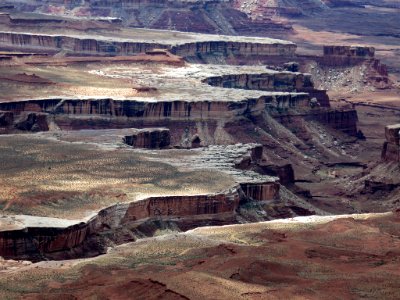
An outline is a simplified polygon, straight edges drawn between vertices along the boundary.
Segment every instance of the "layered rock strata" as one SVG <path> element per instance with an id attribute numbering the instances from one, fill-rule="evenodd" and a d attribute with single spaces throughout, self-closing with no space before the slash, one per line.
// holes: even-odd
<path id="1" fill-rule="evenodd" d="M 400 134 L 400 124 L 396 124 L 394 125 L 390 125 L 385 127 L 385 134 L 386 140 L 384 143 L 382 151 L 382 159 L 386 161 L 389 161 L 400 162 L 400 146 L 399 142 Z"/>
<path id="2" fill-rule="evenodd" d="M 281 93 L 268 95 L 255 99 L 248 99 L 240 101 L 167 101 L 149 102 L 142 100 L 89 99 L 85 100 L 71 99 L 55 99 L 33 100 L 0 103 L 0 110 L 12 113 L 14 117 L 29 112 L 37 114 L 47 114 L 53 117 L 48 119 L 62 129 L 90 129 L 113 128 L 134 128 L 165 127 L 171 129 L 171 144 L 177 144 L 185 134 L 189 140 L 197 133 L 197 127 L 202 126 L 202 121 L 207 121 L 207 125 L 211 135 L 217 129 L 217 124 L 222 118 L 226 119 L 233 118 L 257 111 L 262 111 L 274 107 L 284 110 L 298 106 L 305 106 L 308 101 L 308 95 L 300 93 Z"/>
<path id="3" fill-rule="evenodd" d="M 263 90 L 271 91 L 276 90 L 308 92 L 310 98 L 314 97 L 318 100 L 319 108 L 315 109 L 306 109 L 300 114 L 291 112 L 287 113 L 281 111 L 281 107 L 279 105 L 272 107 L 271 114 L 277 118 L 281 123 L 285 123 L 285 118 L 291 119 L 292 118 L 301 117 L 307 120 L 315 120 L 336 129 L 351 135 L 356 136 L 357 132 L 357 123 L 358 119 L 356 110 L 352 109 L 342 110 L 330 109 L 330 102 L 326 91 L 315 89 L 310 74 L 306 74 L 289 72 L 284 72 L 280 73 L 244 74 L 216 76 L 205 79 L 203 81 L 213 86 L 232 88 Z M 303 102 L 291 107 L 302 108 L 310 108 L 310 102 Z M 277 109 L 278 113 L 275 112 Z"/>
<path id="4" fill-rule="evenodd" d="M 270 200 L 274 199 L 274 196 L 278 195 L 279 190 L 280 186 L 278 183 L 244 183 L 240 185 L 243 192 L 246 196 L 246 198 L 250 199 L 254 201 L 261 201 Z"/>
<path id="5" fill-rule="evenodd" d="M 79 55 L 108 55 L 108 56 L 137 54 L 156 49 L 164 49 L 168 50 L 172 53 L 189 59 L 210 56 L 234 57 L 265 56 L 293 56 L 296 50 L 296 45 L 292 43 L 278 40 L 261 39 L 261 38 L 251 40 L 247 38 L 242 39 L 238 38 L 237 39 L 221 36 L 205 36 L 196 41 L 196 38 L 188 39 L 181 41 L 169 42 L 166 40 L 161 40 L 157 42 L 150 40 L 135 40 L 107 37 L 85 37 L 23 33 L 13 32 L 0 32 L 0 49 L 22 49 L 26 50 L 52 53 L 62 51 L 70 54 Z"/>
<path id="6" fill-rule="evenodd" d="M 135 148 L 162 149 L 170 146 L 170 142 L 171 138 L 169 129 L 149 129 L 147 130 L 142 130 L 132 135 L 125 136 L 123 139 L 124 143 L 125 143 Z"/>
<path id="7" fill-rule="evenodd" d="M 77 17 L 104 18 L 116 18 L 122 22 L 124 26 L 165 29 L 216 34 L 221 33 L 233 35 L 258 35 L 261 33 L 273 33 L 277 34 L 290 31 L 291 27 L 288 23 L 269 18 L 262 21 L 255 20 L 249 17 L 244 13 L 234 8 L 229 1 L 210 0 L 204 1 L 187 1 L 171 0 L 162 2 L 157 0 L 147 1 L 131 1 L 126 0 L 122 1 L 30 1 L 29 4 L 11 1 L 10 10 L 15 11 L 30 12 L 35 11 L 40 13 L 53 14 L 60 14 Z"/>
<path id="8" fill-rule="evenodd" d="M 47 15 L 42 18 L 33 18 L 20 16 L 16 17 L 6 13 L 2 14 L 0 12 L 0 24 L 9 26 L 13 27 L 36 28 L 43 26 L 59 29 L 89 30 L 96 30 L 100 29 L 117 30 L 117 25 L 121 25 L 121 20 L 116 18 L 72 18 L 65 18 L 54 16 Z"/>
<path id="9" fill-rule="evenodd" d="M 238 208 L 241 195 L 245 195 L 249 201 L 256 200 L 261 201 L 274 199 L 279 193 L 279 183 L 270 182 L 264 183 L 254 183 L 239 186 L 218 194 L 210 195 L 154 197 L 131 203 L 117 204 L 99 211 L 96 215 L 88 220 L 64 227 L 60 226 L 55 227 L 43 225 L 39 226 L 32 225 L 28 228 L 6 230 L 0 231 L 0 256 L 5 258 L 38 260 L 49 259 L 60 259 L 98 255 L 105 252 L 108 246 L 135 240 L 137 236 L 151 236 L 158 227 L 152 222 L 170 223 L 179 228 L 185 230 L 203 225 L 223 225 L 237 222 L 235 216 Z M 44 218 L 37 217 L 37 224 L 52 223 Z"/>
<path id="10" fill-rule="evenodd" d="M 334 67 L 346 67 L 358 65 L 365 64 L 368 73 L 367 76 L 370 80 L 383 81 L 387 84 L 389 80 L 387 66 L 383 64 L 379 60 L 375 58 L 375 48 L 371 47 L 351 46 L 323 46 L 323 57 L 315 57 L 316 61 L 323 66 Z"/>
<path id="11" fill-rule="evenodd" d="M 320 109 L 315 109 L 303 114 L 294 114 L 276 113 L 272 114 L 278 121 L 284 125 L 292 122 L 296 119 L 302 119 L 310 121 L 317 121 L 323 124 L 347 134 L 353 136 L 357 136 L 358 129 L 357 128 L 358 117 L 356 109 L 344 110 Z"/>
<path id="12" fill-rule="evenodd" d="M 306 74 L 289 72 L 283 72 L 279 73 L 246 74 L 235 74 L 219 76 L 210 77 L 202 81 L 214 86 L 229 88 L 253 89 L 256 90 L 279 91 L 295 91 L 298 89 L 313 87 L 313 85 L 310 74 Z"/>
<path id="13" fill-rule="evenodd" d="M 343 56 L 354 57 L 369 58 L 373 58 L 375 55 L 375 48 L 371 47 L 355 46 L 329 46 L 327 45 L 323 47 L 323 52 L 325 56 Z"/>
<path id="14" fill-rule="evenodd" d="M 213 86 L 228 88 L 235 88 L 255 90 L 274 91 L 301 92 L 309 93 L 310 98 L 316 98 L 322 107 L 330 107 L 329 98 L 325 90 L 319 90 L 315 88 L 310 74 L 306 74 L 295 72 L 279 72 L 275 73 L 247 74 L 235 74 L 219 76 L 215 76 L 202 80 L 205 82 Z"/>
<path id="15" fill-rule="evenodd" d="M 368 84 L 380 89 L 390 88 L 392 84 L 388 74 L 388 67 L 384 64 L 382 64 L 380 60 L 375 58 L 375 48 L 371 47 L 351 46 L 323 46 L 323 55 L 321 56 L 314 55 L 310 56 L 304 55 L 299 55 L 295 58 L 300 62 L 303 67 L 308 65 L 317 63 L 319 67 L 325 70 L 329 70 L 339 68 L 351 68 L 357 66 L 361 66 L 363 69 L 363 84 Z M 315 96 L 310 93 L 311 97 L 317 97 Z"/>

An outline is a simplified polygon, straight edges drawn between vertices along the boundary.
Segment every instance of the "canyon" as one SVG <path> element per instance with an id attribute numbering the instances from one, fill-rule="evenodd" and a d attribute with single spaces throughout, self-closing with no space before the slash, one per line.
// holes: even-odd
<path id="1" fill-rule="evenodd" d="M 399 232 L 400 174 L 399 163 L 400 97 L 397 28 L 390 24 L 399 8 L 395 1 L 229 1 L 135 1 L 131 0 L 37 1 L 16 0 L 0 3 L 0 274 L 0 299 L 82 299 L 93 298 L 116 299 L 275 299 L 287 298 L 310 299 L 395 299 L 399 288 Z M 366 17 L 372 25 L 363 31 L 358 21 Z"/>

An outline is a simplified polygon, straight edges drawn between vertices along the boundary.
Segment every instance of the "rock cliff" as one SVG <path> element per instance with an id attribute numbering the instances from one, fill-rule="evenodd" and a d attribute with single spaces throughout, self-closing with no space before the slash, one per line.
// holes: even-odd
<path id="1" fill-rule="evenodd" d="M 206 0 L 208 1 L 181 1 L 177 0 L 159 1 L 155 0 L 141 1 L 132 1 L 128 0 L 118 1 L 60 1 L 56 0 L 46 1 L 41 1 L 35 0 L 28 3 L 11 1 L 6 2 L 12 4 L 10 11 L 27 12 L 32 12 L 79 17 L 104 18 L 116 18 L 122 22 L 124 26 L 141 27 L 159 29 L 164 29 L 184 31 L 192 31 L 204 33 L 239 35 L 258 35 L 265 32 L 278 34 L 292 29 L 288 22 L 277 21 L 271 18 L 266 19 L 262 22 L 252 19 L 243 12 L 235 8 L 230 1 Z"/>
<path id="2" fill-rule="evenodd" d="M 50 99 L 0 103 L 0 110 L 4 111 L 4 122 L 0 126 L 3 133 L 12 132 L 16 129 L 28 131 L 47 131 L 51 123 L 63 130 L 122 128 L 149 128 L 164 127 L 170 130 L 170 138 L 163 134 L 156 138 L 154 133 L 147 138 L 144 133 L 136 138 L 135 145 L 139 147 L 147 147 L 154 146 L 163 148 L 169 143 L 173 146 L 187 148 L 196 147 L 197 144 L 203 146 L 214 144 L 221 144 L 232 143 L 232 139 L 226 140 L 220 138 L 221 133 L 228 124 L 224 124 L 229 120 L 234 120 L 252 112 L 263 111 L 272 107 L 277 107 L 281 110 L 286 110 L 297 105 L 304 106 L 308 99 L 307 94 L 285 94 L 281 95 L 274 95 L 240 101 L 166 101 L 154 102 L 105 99 L 78 100 L 68 99 Z M 37 120 L 41 122 L 28 122 L 30 126 L 22 126 L 21 120 L 27 115 L 31 115 L 31 121 Z M 133 143 L 133 139 L 128 138 L 128 143 Z M 158 141 L 155 145 L 150 141 Z"/>
<path id="3" fill-rule="evenodd" d="M 169 129 L 150 129 L 146 130 L 142 130 L 135 134 L 123 137 L 124 143 L 137 148 L 162 149 L 170 146 L 170 140 L 171 138 Z"/>
<path id="4" fill-rule="evenodd" d="M 325 56 L 345 56 L 352 57 L 369 58 L 373 58 L 375 55 L 375 48 L 371 47 L 353 46 L 329 46 L 327 45 L 323 47 L 323 51 Z"/>
<path id="5" fill-rule="evenodd" d="M 322 107 L 330 107 L 329 98 L 325 90 L 320 90 L 315 88 L 310 74 L 299 73 L 295 72 L 278 72 L 274 73 L 246 74 L 235 74 L 210 77 L 204 80 L 203 81 L 213 86 L 228 88 L 235 88 L 255 90 L 274 91 L 299 92 L 309 93 L 310 98 L 316 98 Z M 307 105 L 309 104 L 303 101 L 302 105 Z"/>
<path id="6" fill-rule="evenodd" d="M 225 57 L 232 56 L 244 57 L 253 56 L 293 56 L 296 49 L 296 45 L 291 43 L 269 42 L 263 43 L 256 40 L 243 42 L 238 37 L 237 41 L 230 41 L 222 36 L 205 36 L 202 41 L 182 41 L 178 43 L 158 42 L 145 41 L 116 38 L 106 38 L 98 37 L 89 38 L 75 36 L 57 35 L 34 34 L 11 32 L 0 32 L 0 49 L 24 49 L 25 51 L 53 53 L 61 51 L 75 55 L 106 55 L 110 56 L 121 55 L 129 55 L 142 53 L 156 49 L 167 49 L 172 53 L 187 58 L 198 59 L 199 57 L 205 59 L 209 56 L 213 55 Z"/>
<path id="7" fill-rule="evenodd" d="M 400 124 L 396 124 L 394 125 L 390 125 L 385 127 L 385 134 L 386 140 L 384 143 L 382 151 L 382 159 L 386 161 L 390 161 L 399 162 L 400 160 L 400 147 L 399 143 L 400 131 Z"/>
<path id="8" fill-rule="evenodd" d="M 151 236 L 158 227 L 151 222 L 171 223 L 185 231 L 200 225 L 225 224 L 235 222 L 236 211 L 239 207 L 240 194 L 244 195 L 249 201 L 258 200 L 256 201 L 271 200 L 277 197 L 279 190 L 279 183 L 268 182 L 264 183 L 252 183 L 242 185 L 221 193 L 213 195 L 154 197 L 131 203 L 117 204 L 99 211 L 95 216 L 88 220 L 65 228 L 59 227 L 34 227 L 12 230 L 0 231 L 0 256 L 7 258 L 29 259 L 36 261 L 46 259 L 61 259 L 77 257 L 86 257 L 100 254 L 105 252 L 108 246 L 134 240 L 138 236 Z"/>

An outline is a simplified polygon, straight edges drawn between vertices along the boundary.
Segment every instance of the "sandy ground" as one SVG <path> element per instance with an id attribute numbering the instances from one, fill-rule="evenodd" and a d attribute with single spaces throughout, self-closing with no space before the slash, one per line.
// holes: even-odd
<path id="1" fill-rule="evenodd" d="M 51 299 L 55 297 L 67 299 L 85 299 L 90 298 L 125 299 L 135 294 L 135 299 L 251 299 L 339 299 L 395 299 L 400 287 L 399 257 L 399 218 L 398 214 L 369 215 L 300 219 L 218 227 L 204 227 L 184 233 L 146 239 L 117 247 L 105 255 L 92 259 L 31 264 L 22 262 L 2 262 L 3 268 L 0 285 L 7 288 L 0 289 L 2 297 L 12 298 L 22 296 L 26 299 Z"/>

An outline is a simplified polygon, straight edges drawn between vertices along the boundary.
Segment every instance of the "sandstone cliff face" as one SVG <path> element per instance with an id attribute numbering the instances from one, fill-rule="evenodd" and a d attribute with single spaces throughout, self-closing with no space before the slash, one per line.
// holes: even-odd
<path id="1" fill-rule="evenodd" d="M 122 20 L 116 19 L 79 19 L 72 19 L 62 18 L 55 16 L 46 15 L 46 18 L 40 18 L 34 19 L 29 17 L 25 18 L 22 16 L 16 17 L 6 13 L 0 13 L 0 24 L 10 26 L 14 28 L 19 27 L 29 28 L 30 27 L 35 29 L 39 27 L 44 26 L 60 29 L 67 29 L 83 30 L 100 29 L 117 30 L 117 23 L 119 26 Z"/>
<path id="2" fill-rule="evenodd" d="M 147 130 L 143 130 L 135 134 L 127 136 L 123 139 L 125 143 L 136 148 L 162 149 L 170 146 L 170 142 L 171 138 L 169 129 L 151 129 Z"/>
<path id="3" fill-rule="evenodd" d="M 43 260 L 46 256 L 46 254 L 63 251 L 68 251 L 83 243 L 89 232 L 89 227 L 85 224 L 82 223 L 65 229 L 55 228 L 29 228 L 21 230 L 17 230 L 0 232 L 0 256 L 7 258 L 23 258 L 35 261 Z"/>
<path id="4" fill-rule="evenodd" d="M 118 17 L 126 26 L 152 28 L 217 34 L 242 35 L 257 35 L 269 33 L 273 33 L 278 34 L 292 29 L 289 24 L 276 21 L 272 19 L 266 19 L 262 22 L 252 19 L 243 12 L 237 9 L 228 1 L 211 0 L 203 1 L 181 1 L 177 0 L 161 1 L 156 0 L 136 1 L 127 0 L 119 1 L 67 1 L 51 0 L 41 1 L 37 0 L 26 3 L 16 3 L 10 0 L 17 11 L 30 12 L 34 11 L 54 14 L 65 14 L 79 16 L 104 17 Z"/>
<path id="5" fill-rule="evenodd" d="M 286 72 L 279 73 L 246 74 L 237 74 L 209 77 L 203 81 L 213 86 L 228 88 L 235 88 L 270 91 L 284 91 L 293 92 L 302 89 L 313 88 L 313 84 L 311 79 L 311 75 L 298 73 Z"/>
<path id="6" fill-rule="evenodd" d="M 228 57 L 268 56 L 294 56 L 297 46 L 293 44 L 265 44 L 254 42 L 255 43 L 235 42 L 228 42 L 215 40 L 217 41 L 212 41 L 192 43 L 188 43 L 181 45 L 172 47 L 171 51 L 172 53 L 189 59 L 199 57 L 206 59 L 208 55 Z"/>
<path id="7" fill-rule="evenodd" d="M 62 130 L 120 128 L 151 128 L 164 127 L 170 129 L 170 144 L 188 148 L 215 144 L 226 143 L 225 139 L 220 139 L 216 131 L 223 129 L 226 121 L 254 113 L 271 109 L 277 109 L 283 111 L 300 106 L 306 106 L 309 100 L 308 94 L 287 94 L 263 96 L 257 99 L 249 99 L 241 101 L 200 101 L 196 102 L 180 101 L 168 101 L 152 102 L 105 99 L 80 100 L 64 99 L 53 99 L 24 101 L 4 103 L 0 103 L 0 110 L 11 112 L 17 115 L 34 111 L 36 115 L 46 113 L 51 115 L 51 120 Z M 41 126 L 46 131 L 48 127 Z"/>
<path id="8" fill-rule="evenodd" d="M 315 14 L 328 9 L 324 1 L 320 0 L 279 0 L 281 1 L 273 0 L 267 1 L 263 0 L 259 1 L 243 0 L 233 0 L 233 6 L 238 9 L 244 12 L 250 16 L 254 19 L 263 20 L 277 16 L 298 17 Z"/>
<path id="9" fill-rule="evenodd" d="M 135 232 L 139 233 L 141 224 L 152 220 L 157 222 L 170 220 L 179 227 L 181 222 L 185 230 L 196 227 L 206 219 L 209 224 L 234 221 L 235 212 L 239 205 L 238 187 L 229 191 L 214 195 L 183 196 L 153 197 L 137 202 L 116 205 L 102 210 L 93 218 L 87 222 L 64 228 L 31 228 L 20 230 L 13 230 L 0 232 L 0 256 L 7 258 L 15 258 L 36 260 L 42 260 L 46 258 L 55 259 L 89 256 L 100 254 L 105 252 L 108 242 L 119 243 L 135 240 Z M 276 197 L 277 189 L 267 192 L 262 192 L 260 196 Z M 131 233 L 126 236 L 118 235 L 119 230 Z M 153 226 L 155 231 L 158 228 Z M 208 216 L 212 216 L 211 220 Z M 147 232 L 151 234 L 155 232 Z"/>
<path id="10" fill-rule="evenodd" d="M 209 56 L 213 55 L 225 57 L 272 56 L 293 56 L 296 49 L 296 45 L 290 43 L 286 44 L 272 43 L 270 44 L 242 42 L 239 41 L 235 42 L 220 40 L 200 42 L 192 42 L 182 43 L 178 45 L 171 45 L 167 43 L 147 42 L 139 42 L 103 40 L 89 39 L 58 35 L 54 36 L 37 34 L 31 34 L 4 32 L 0 32 L 0 48 L 9 48 L 45 52 L 57 52 L 62 50 L 68 53 L 76 55 L 128 55 L 142 53 L 156 49 L 167 49 L 172 53 L 189 59 L 203 57 L 205 60 Z"/>
<path id="11" fill-rule="evenodd" d="M 396 124 L 394 125 L 390 125 L 385 127 L 385 137 L 388 142 L 397 145 L 399 145 L 400 131 L 400 124 Z"/>
<path id="12" fill-rule="evenodd" d="M 11 133 L 15 131 L 28 131 L 32 132 L 47 131 L 49 130 L 48 115 L 44 113 L 26 112 L 20 112 L 17 114 L 11 111 L 5 112 L 0 112 L 0 134 Z"/>
<path id="13" fill-rule="evenodd" d="M 199 142 L 202 146 L 221 143 L 215 139 L 217 130 L 230 124 L 224 125 L 225 121 L 266 111 L 270 113 L 283 124 L 287 118 L 304 118 L 308 120 L 315 120 L 351 135 L 357 135 L 357 114 L 355 110 L 344 111 L 340 110 L 319 109 L 309 110 L 309 96 L 305 94 L 280 94 L 234 102 L 224 101 L 200 101 L 196 102 L 176 101 L 151 102 L 105 99 L 80 100 L 62 99 L 33 100 L 4 103 L 0 103 L 0 110 L 14 114 L 14 125 L 19 120 L 21 115 L 36 112 L 34 117 L 37 122 L 27 122 L 32 125 L 30 131 L 35 124 L 35 131 L 48 131 L 48 118 L 43 113 L 52 115 L 51 120 L 59 127 L 65 130 L 119 128 L 149 128 L 164 127 L 170 129 L 170 144 L 193 148 L 195 136 L 199 136 Z M 288 110 L 289 108 L 304 108 L 304 113 L 292 115 Z M 148 145 L 146 141 L 141 139 L 140 146 Z M 24 123 L 18 122 L 21 129 L 25 128 Z M 9 125 L 0 125 L 4 128 Z"/>
<path id="14" fill-rule="evenodd" d="M 269 164 L 261 164 L 257 166 L 260 168 L 259 169 L 259 173 L 268 175 L 278 177 L 281 184 L 286 185 L 295 183 L 295 176 L 293 168 L 291 164 L 287 164 L 282 166 L 273 165 Z"/>
<path id="15" fill-rule="evenodd" d="M 305 114 L 292 115 L 284 114 L 273 114 L 274 118 L 284 125 L 291 122 L 296 118 L 319 122 L 330 127 L 343 132 L 352 136 L 357 136 L 357 124 L 358 118 L 356 110 L 344 110 L 322 109 L 311 110 Z"/>
<path id="16" fill-rule="evenodd" d="M 306 119 L 309 118 L 320 122 L 333 128 L 343 132 L 350 135 L 355 136 L 357 135 L 357 124 L 358 118 L 356 110 L 332 110 L 328 111 L 324 111 L 309 115 Z"/>
<path id="17" fill-rule="evenodd" d="M 400 158 L 400 149 L 399 140 L 400 124 L 396 124 L 394 125 L 390 125 L 385 127 L 385 133 L 386 141 L 385 141 L 383 146 L 381 158 L 386 161 L 390 161 L 399 162 Z"/>
<path id="18" fill-rule="evenodd" d="M 222 117 L 232 117 L 241 115 L 246 111 L 258 110 L 270 107 L 288 108 L 292 107 L 301 106 L 308 102 L 308 95 L 299 93 L 295 94 L 286 93 L 288 94 L 269 95 L 263 96 L 257 99 L 248 99 L 241 101 L 175 101 L 167 101 L 149 102 L 137 100 L 90 99 L 86 100 L 68 99 L 58 99 L 30 100 L 14 102 L 6 102 L 0 103 L 0 110 L 20 113 L 25 111 L 36 112 L 50 113 L 58 115 L 101 115 L 117 117 L 151 119 L 158 120 L 167 118 L 172 119 L 196 120 L 207 119 L 219 119 Z"/>
<path id="19" fill-rule="evenodd" d="M 330 101 L 326 91 L 317 89 L 315 88 L 310 74 L 287 72 L 282 72 L 278 73 L 246 74 L 238 74 L 218 76 L 210 77 L 204 80 L 203 81 L 213 86 L 228 88 L 236 88 L 256 90 L 275 91 L 300 92 L 309 94 L 309 99 L 316 98 L 321 107 L 330 107 Z M 300 102 L 296 107 L 309 106 L 309 102 Z"/>
<path id="20" fill-rule="evenodd" d="M 369 58 L 373 58 L 375 54 L 375 48 L 371 47 L 353 46 L 325 46 L 324 45 L 323 50 L 325 56 L 343 56 L 356 57 Z"/>
<path id="21" fill-rule="evenodd" d="M 280 187 L 280 184 L 275 182 L 267 182 L 263 183 L 245 183 L 241 184 L 241 188 L 243 192 L 246 196 L 246 198 L 256 201 L 259 201 L 272 200 L 278 195 Z"/>
<path id="22" fill-rule="evenodd" d="M 41 131 L 48 131 L 49 129 L 48 125 L 47 116 L 46 114 L 38 113 L 29 113 L 27 114 L 22 114 L 18 116 L 14 122 L 14 127 L 19 130 L 26 131 L 38 132 Z"/>

